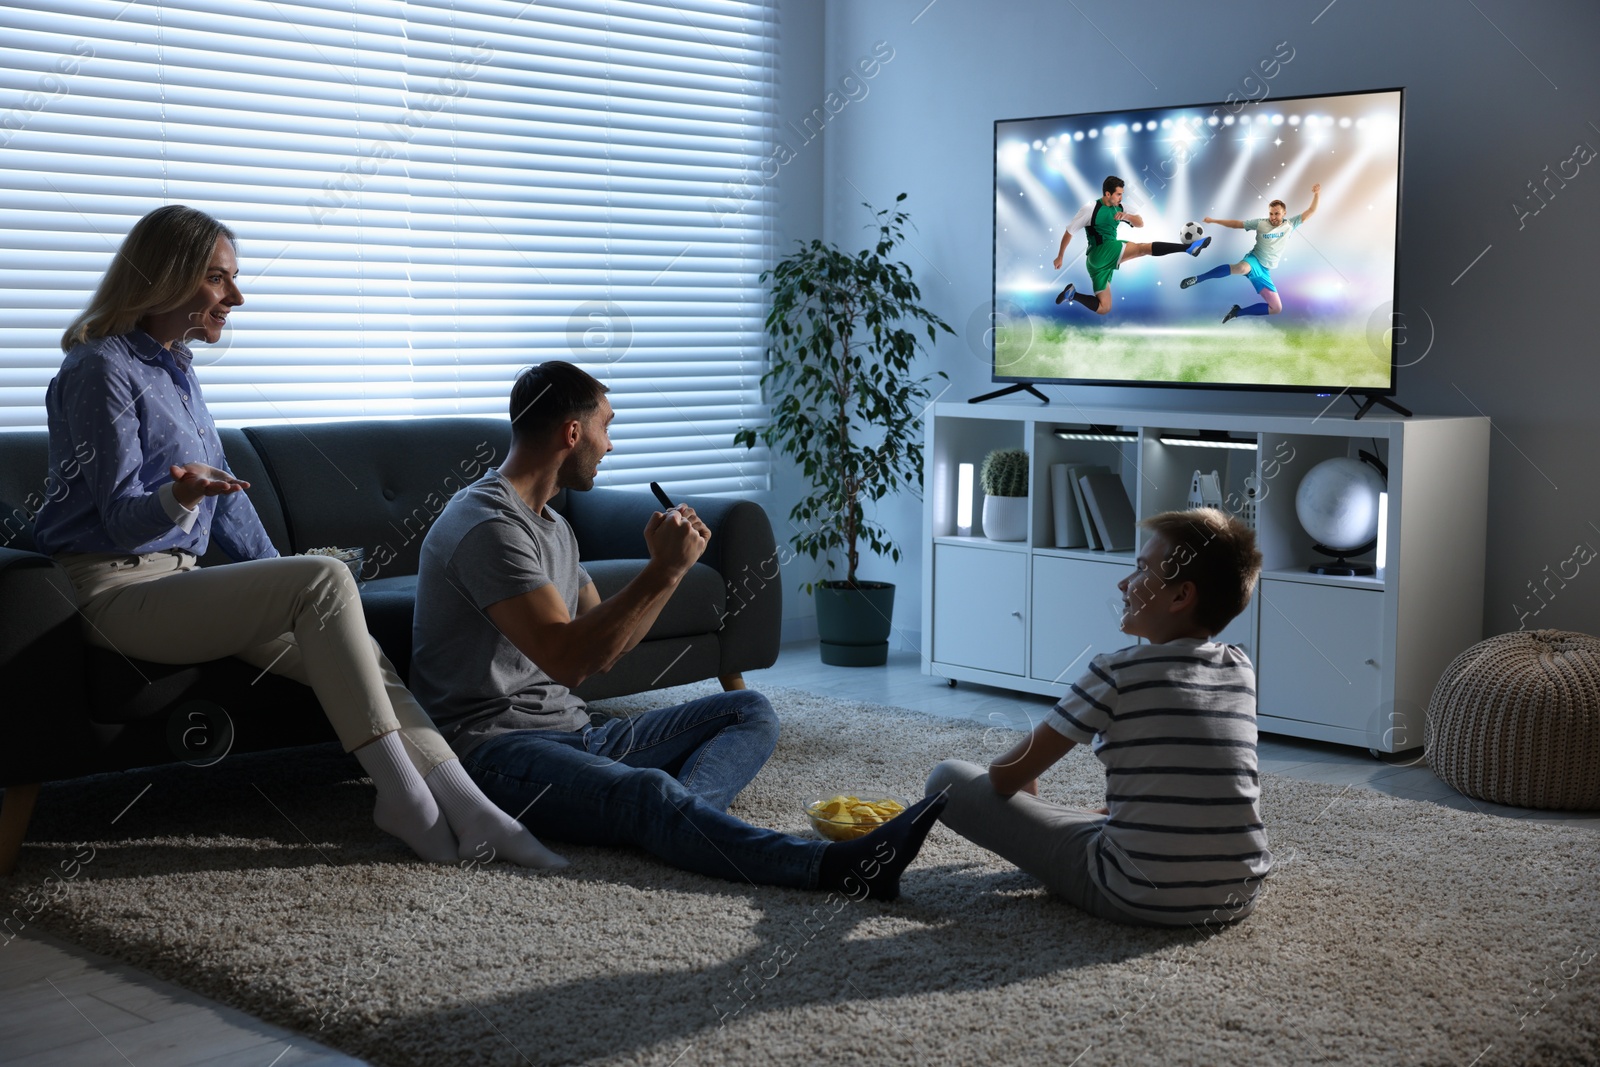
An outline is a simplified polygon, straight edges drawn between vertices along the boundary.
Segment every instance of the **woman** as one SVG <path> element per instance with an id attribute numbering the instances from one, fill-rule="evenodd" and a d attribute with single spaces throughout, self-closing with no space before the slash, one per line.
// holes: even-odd
<path id="1" fill-rule="evenodd" d="M 234 233 L 196 209 L 172 204 L 149 213 L 130 231 L 87 308 L 63 334 L 64 361 L 46 394 L 51 470 L 86 443 L 94 456 L 36 516 L 36 543 L 63 565 L 77 589 L 88 641 L 134 658 L 170 663 L 202 662 L 229 655 L 311 685 L 347 751 L 352 750 L 377 787 L 375 822 L 433 863 L 481 857 L 482 846 L 525 866 L 552 869 L 567 865 L 482 794 L 367 632 L 357 588 L 345 563 L 323 556 L 278 557 L 246 495 L 248 484 L 232 476 L 193 371 L 189 341 L 218 342 L 229 313 L 240 304 Z M 213 537 L 236 564 L 200 569 L 197 560 Z"/>

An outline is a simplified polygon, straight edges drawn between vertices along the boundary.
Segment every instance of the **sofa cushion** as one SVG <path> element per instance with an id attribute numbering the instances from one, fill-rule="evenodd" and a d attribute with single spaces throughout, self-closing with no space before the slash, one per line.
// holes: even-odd
<path id="1" fill-rule="evenodd" d="M 317 547 L 362 547 L 367 555 L 363 575 L 369 578 L 416 574 L 422 538 L 452 496 L 503 459 L 509 440 L 509 422 L 493 418 L 370 420 L 302 425 L 280 424 L 250 427 L 244 431 L 264 463 L 283 508 L 289 551 L 300 552 Z"/>
<path id="2" fill-rule="evenodd" d="M 648 633 L 650 640 L 704 635 L 718 631 L 721 627 L 726 605 L 725 584 L 720 574 L 703 564 L 697 563 L 690 569 Z M 602 601 L 615 595 L 642 570 L 645 560 L 588 560 L 582 564 L 593 579 Z"/>

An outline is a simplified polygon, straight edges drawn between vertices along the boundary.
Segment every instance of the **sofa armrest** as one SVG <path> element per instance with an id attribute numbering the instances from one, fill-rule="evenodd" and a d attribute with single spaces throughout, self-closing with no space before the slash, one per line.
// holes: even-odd
<path id="1" fill-rule="evenodd" d="M 711 531 L 711 539 L 700 562 L 722 574 L 726 589 L 726 605 L 721 632 L 723 677 L 769 666 L 777 659 L 781 637 L 782 597 L 779 575 L 780 557 L 769 518 L 763 508 L 749 500 L 703 497 L 684 498 Z M 595 489 L 585 493 L 568 493 L 565 516 L 572 527 L 584 559 L 648 559 L 642 532 L 651 513 L 660 505 L 648 491 Z"/>
<path id="2" fill-rule="evenodd" d="M 705 502 L 716 507 L 722 552 L 714 566 L 722 573 L 726 582 L 727 605 L 722 630 L 722 663 L 721 678 L 772 666 L 778 657 L 782 630 L 782 592 L 779 572 L 782 560 L 767 512 L 753 501 L 716 499 Z M 705 513 L 698 504 L 692 504 L 703 518 Z M 715 535 L 706 554 L 717 544 Z"/>
<path id="3" fill-rule="evenodd" d="M 0 785 L 34 782 L 84 773 L 99 746 L 88 712 L 85 657 L 75 590 L 63 569 L 48 557 L 32 552 L 0 548 Z"/>

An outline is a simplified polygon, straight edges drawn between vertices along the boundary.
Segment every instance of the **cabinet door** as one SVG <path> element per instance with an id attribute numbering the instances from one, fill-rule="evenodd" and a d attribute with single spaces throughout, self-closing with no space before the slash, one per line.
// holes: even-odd
<path id="1" fill-rule="evenodd" d="M 1031 630 L 1031 678 L 1063 685 L 1071 684 L 1086 671 L 1092 656 L 1137 644 L 1137 639 L 1120 631 L 1121 595 L 1116 584 L 1131 571 L 1127 564 L 1048 557 L 1036 557 L 1032 585 L 1033 623 Z"/>
<path id="2" fill-rule="evenodd" d="M 945 663 L 1022 676 L 1027 628 L 1026 575 L 1028 557 L 1021 552 L 941 544 L 934 546 L 933 589 L 933 660 Z"/>
<path id="3" fill-rule="evenodd" d="M 1258 709 L 1261 714 L 1368 732 L 1378 723 L 1382 702 L 1383 593 L 1278 580 L 1262 580 L 1259 622 Z"/>

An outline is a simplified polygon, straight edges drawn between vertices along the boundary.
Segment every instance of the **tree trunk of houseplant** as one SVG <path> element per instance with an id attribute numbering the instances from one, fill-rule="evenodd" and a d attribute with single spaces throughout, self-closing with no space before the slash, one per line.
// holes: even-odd
<path id="1" fill-rule="evenodd" d="M 822 663 L 839 666 L 879 666 L 886 663 L 895 589 L 893 583 L 859 582 L 854 585 L 843 581 L 816 583 L 815 598 Z"/>

